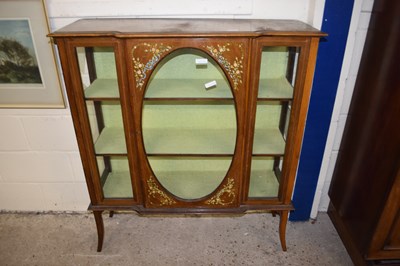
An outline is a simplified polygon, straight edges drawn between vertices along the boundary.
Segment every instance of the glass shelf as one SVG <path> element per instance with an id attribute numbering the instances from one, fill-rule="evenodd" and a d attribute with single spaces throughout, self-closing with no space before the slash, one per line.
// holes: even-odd
<path id="1" fill-rule="evenodd" d="M 165 102 L 150 103 L 145 103 L 143 111 L 142 122 L 142 127 L 145 150 L 148 155 L 167 154 L 188 154 L 219 155 L 232 155 L 235 149 L 237 129 L 236 128 L 236 115 L 234 103 L 224 104 L 215 103 L 211 104 L 193 104 L 193 102 L 176 104 L 172 101 L 168 101 L 166 105 Z"/>
<path id="2" fill-rule="evenodd" d="M 100 175 L 100 179 L 102 186 L 103 190 L 103 194 L 105 198 L 133 198 L 133 193 L 132 191 L 128 160 L 126 156 L 122 157 L 108 156 L 97 156 L 97 163 Z"/>
<path id="3" fill-rule="evenodd" d="M 85 98 L 94 100 L 97 99 L 119 99 L 119 96 L 118 83 L 116 79 L 96 79 L 95 81 L 88 86 L 85 90 Z"/>
<path id="4" fill-rule="evenodd" d="M 102 131 L 97 140 L 95 144 L 95 151 L 97 155 L 113 155 L 120 154 L 124 155 L 127 153 L 125 137 L 123 128 L 119 127 L 105 127 Z"/>
<path id="5" fill-rule="evenodd" d="M 145 141 L 146 153 L 150 155 L 183 154 L 188 155 L 192 154 L 203 155 L 233 155 L 235 147 L 235 142 L 229 141 L 237 135 L 235 129 L 203 129 L 199 130 L 183 129 L 167 129 L 155 128 L 153 129 L 144 129 L 144 133 L 146 137 Z M 253 150 L 253 155 L 283 155 L 285 148 L 285 142 L 279 129 L 271 128 L 267 129 L 257 130 L 254 137 Z"/>
<path id="6" fill-rule="evenodd" d="M 236 129 L 195 129 L 169 128 L 158 128 L 146 129 L 143 129 L 143 135 L 145 135 L 144 143 L 147 155 L 165 155 L 169 154 L 178 155 L 180 154 L 185 155 L 195 154 L 196 155 L 233 155 L 236 143 L 233 141 L 236 137 Z"/>
<path id="7" fill-rule="evenodd" d="M 253 151 L 253 155 L 283 155 L 285 150 L 285 142 L 281 133 L 278 128 L 269 128 L 267 129 L 259 129 L 255 130 L 254 135 Z"/>
<path id="8" fill-rule="evenodd" d="M 258 98 L 259 100 L 263 99 L 270 100 L 276 99 L 281 100 L 291 100 L 293 96 L 293 88 L 286 78 L 271 78 L 269 79 L 260 79 L 259 84 Z"/>
<path id="9" fill-rule="evenodd" d="M 209 82 L 214 80 L 206 79 L 153 79 L 147 89 L 145 97 L 146 100 L 171 98 L 177 99 L 182 98 L 194 98 L 192 99 L 201 98 L 199 99 L 206 98 L 229 99 L 233 99 L 233 96 L 230 90 L 229 84 L 226 80 L 220 79 L 214 79 L 217 84 L 216 86 L 208 89 L 205 88 L 205 83 Z"/>
<path id="10" fill-rule="evenodd" d="M 266 198 L 277 197 L 279 188 L 279 182 L 273 170 L 274 158 L 258 158 L 253 157 L 252 160 L 250 180 L 249 191 L 248 198 Z"/>
<path id="11" fill-rule="evenodd" d="M 284 138 L 280 129 L 280 119 L 283 105 L 279 102 L 273 101 L 261 101 L 257 102 L 256 117 L 254 133 L 253 148 L 253 155 L 283 155 L 285 150 L 285 146 L 286 144 Z"/>
<path id="12" fill-rule="evenodd" d="M 209 81 L 194 79 L 158 79 L 152 81 L 147 91 L 145 100 L 159 99 L 163 100 L 171 98 L 175 99 L 184 98 L 200 99 L 204 98 L 207 99 L 233 99 L 233 96 L 227 83 L 223 80 L 216 80 L 218 85 L 214 88 L 209 89 L 205 89 L 204 84 Z M 284 100 L 291 100 L 293 96 L 293 88 L 286 78 L 271 78 L 269 79 L 260 79 L 259 86 L 258 99 L 275 100 L 273 99 Z"/>
<path id="13" fill-rule="evenodd" d="M 131 185 L 130 175 L 129 171 L 122 171 L 120 172 L 110 172 L 103 187 L 103 192 L 105 197 L 108 198 L 132 198 L 133 196 Z"/>

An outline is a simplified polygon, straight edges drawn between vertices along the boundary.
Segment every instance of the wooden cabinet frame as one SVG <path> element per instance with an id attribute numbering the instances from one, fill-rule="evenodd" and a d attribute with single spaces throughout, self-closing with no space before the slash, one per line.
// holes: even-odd
<path id="1" fill-rule="evenodd" d="M 94 212 L 98 233 L 98 251 L 101 251 L 104 234 L 102 211 L 109 210 L 111 215 L 117 210 L 130 210 L 147 214 L 173 213 L 184 214 L 236 214 L 251 211 L 267 211 L 280 215 L 280 225 L 279 229 L 282 248 L 286 250 L 285 233 L 289 210 L 293 209 L 291 199 L 300 151 L 313 76 L 319 38 L 326 35 L 301 22 L 254 20 L 154 20 L 149 24 L 149 20 L 127 19 L 129 20 L 85 20 L 79 21 L 50 35 L 58 46 L 67 92 L 91 202 L 89 209 Z M 179 98 L 180 101 L 190 101 L 200 103 L 207 101 L 218 103 L 222 101 L 232 101 L 236 118 L 236 138 L 233 154 L 218 154 L 180 153 L 147 154 L 143 138 L 142 125 L 143 106 L 146 101 L 169 101 L 177 98 L 146 98 L 145 94 L 150 77 L 161 61 L 176 50 L 191 48 L 200 51 L 210 57 L 224 73 L 230 87 L 232 98 Z M 271 98 L 261 99 L 281 103 L 280 131 L 284 137 L 283 129 L 287 114 L 290 120 L 287 131 L 285 149 L 280 153 L 266 153 L 260 154 L 274 160 L 274 170 L 280 183 L 276 197 L 249 197 L 251 165 L 253 155 L 253 143 L 262 51 L 263 47 L 288 47 L 288 64 L 294 64 L 293 52 L 299 50 L 296 67 L 287 69 L 288 75 L 296 74 L 293 97 L 287 98 Z M 104 196 L 102 185 L 102 175 L 99 171 L 89 117 L 86 101 L 91 100 L 95 105 L 97 126 L 100 133 L 104 127 L 101 108 L 97 101 L 118 101 L 121 107 L 124 139 L 126 143 L 126 154 L 116 154 L 125 156 L 128 160 L 133 198 L 109 198 Z M 226 156 L 231 157 L 231 163 L 223 180 L 212 193 L 198 199 L 182 199 L 174 195 L 164 188 L 155 175 L 149 163 L 149 155 L 156 156 L 191 156 L 216 158 Z M 85 47 L 90 83 L 96 81 L 95 59 L 93 47 L 111 47 L 114 52 L 119 97 L 85 98 L 76 47 Z M 106 173 L 111 171 L 110 155 L 103 154 Z M 278 168 L 280 158 L 283 158 L 282 173 Z M 185 30 L 179 29 L 183 22 L 186 26 Z M 290 114 L 288 108 L 289 102 L 291 106 Z"/>

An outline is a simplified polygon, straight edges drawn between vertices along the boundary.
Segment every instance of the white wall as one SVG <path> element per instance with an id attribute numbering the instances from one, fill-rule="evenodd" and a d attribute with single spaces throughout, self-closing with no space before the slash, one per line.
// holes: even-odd
<path id="1" fill-rule="evenodd" d="M 0 114 L 0 209 L 13 210 L 85 210 L 88 205 L 88 196 L 76 143 L 70 112 L 68 109 L 48 110 L 23 110 L 1 109 Z"/>
<path id="2" fill-rule="evenodd" d="M 50 109 L 34 110 L 0 109 L 0 122 L 2 126 L 0 132 L 0 210 L 44 210 L 81 211 L 86 210 L 89 200 L 72 124 L 69 108 L 56 110 Z M 295 19 L 310 23 L 320 28 L 325 0 L 173 0 L 169 1 L 155 0 L 56 0 L 47 0 L 48 13 L 52 30 L 57 29 L 80 18 L 91 17 L 140 17 L 147 16 L 240 18 Z"/>
<path id="3" fill-rule="evenodd" d="M 328 191 L 335 165 L 349 108 L 358 71 L 366 36 L 374 0 L 355 0 L 352 17 L 341 74 L 336 98 L 326 145 L 313 206 L 311 216 L 311 218 L 315 218 L 318 211 L 327 211 L 329 203 Z"/>

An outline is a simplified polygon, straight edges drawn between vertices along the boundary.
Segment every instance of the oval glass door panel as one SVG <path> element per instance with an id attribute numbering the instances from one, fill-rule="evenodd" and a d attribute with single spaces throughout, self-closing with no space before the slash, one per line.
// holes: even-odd
<path id="1" fill-rule="evenodd" d="M 196 49 L 184 48 L 171 53 L 160 62 L 150 78 L 144 97 L 142 119 L 142 130 L 145 150 L 149 160 L 150 165 L 155 176 L 165 189 L 181 199 L 193 200 L 202 198 L 212 193 L 222 182 L 230 167 L 235 148 L 237 129 L 236 112 L 233 96 L 229 82 L 218 64 L 207 54 Z"/>

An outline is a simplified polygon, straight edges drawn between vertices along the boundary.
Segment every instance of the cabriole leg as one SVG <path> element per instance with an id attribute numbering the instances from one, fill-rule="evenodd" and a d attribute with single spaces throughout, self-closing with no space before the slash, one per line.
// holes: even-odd
<path id="1" fill-rule="evenodd" d="M 103 221 L 102 214 L 103 211 L 93 211 L 93 212 L 95 219 L 97 229 L 98 239 L 98 243 L 97 252 L 101 252 L 103 243 L 104 235 L 104 225 Z"/>
<path id="2" fill-rule="evenodd" d="M 289 211 L 285 210 L 281 211 L 279 211 L 280 216 L 279 233 L 280 240 L 281 244 L 282 250 L 285 251 L 287 250 L 286 243 L 286 226 L 287 224 Z"/>

